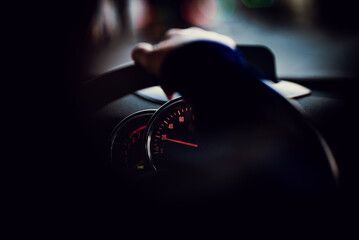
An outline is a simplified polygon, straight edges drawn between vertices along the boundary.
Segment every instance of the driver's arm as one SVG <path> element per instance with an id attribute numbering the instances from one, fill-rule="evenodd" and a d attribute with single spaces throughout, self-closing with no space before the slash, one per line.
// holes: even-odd
<path id="1" fill-rule="evenodd" d="M 216 33 L 207 31 L 197 28 L 191 28 L 187 29 L 172 29 L 167 32 L 163 41 L 154 46 L 147 43 L 141 43 L 136 46 L 131 54 L 134 61 L 141 65 L 147 70 L 159 78 L 162 86 L 168 95 L 175 91 L 179 92 L 184 96 L 199 104 L 210 101 L 215 95 L 217 104 L 236 99 L 235 103 L 244 100 L 247 104 L 249 100 L 254 104 L 260 100 L 270 96 L 271 92 L 266 85 L 261 82 L 256 74 L 247 68 L 245 60 L 237 50 L 235 42 L 229 37 Z"/>

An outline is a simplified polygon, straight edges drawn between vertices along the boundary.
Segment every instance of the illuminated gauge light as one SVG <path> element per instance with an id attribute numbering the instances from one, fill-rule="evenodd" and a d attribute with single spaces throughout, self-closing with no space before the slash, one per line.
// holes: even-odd
<path id="1" fill-rule="evenodd" d="M 148 110 L 135 113 L 126 118 L 117 125 L 113 132 L 110 142 L 110 167 L 115 171 L 125 176 L 133 176 L 147 172 L 152 169 L 147 163 L 144 151 L 144 136 L 146 127 L 149 120 L 155 111 L 156 110 Z"/>
<path id="2" fill-rule="evenodd" d="M 149 123 L 146 135 L 146 152 L 149 160 L 155 169 L 167 169 L 176 165 L 176 164 L 180 165 L 185 159 L 189 159 L 197 154 L 201 144 L 197 143 L 195 123 L 195 116 L 192 110 L 192 107 L 190 103 L 186 102 L 181 98 L 173 100 L 164 105 L 154 114 Z"/>

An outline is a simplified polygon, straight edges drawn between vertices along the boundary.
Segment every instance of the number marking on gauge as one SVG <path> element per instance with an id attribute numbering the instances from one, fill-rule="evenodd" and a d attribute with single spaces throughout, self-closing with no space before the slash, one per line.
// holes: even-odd
<path id="1" fill-rule="evenodd" d="M 153 119 L 148 131 L 146 146 L 146 149 L 149 159 L 153 165 L 154 169 L 165 169 L 173 163 L 181 158 L 181 156 L 191 156 L 191 154 L 197 154 L 200 147 L 197 141 L 197 135 L 192 107 L 190 104 L 181 99 L 171 102 L 158 111 L 158 114 Z"/>

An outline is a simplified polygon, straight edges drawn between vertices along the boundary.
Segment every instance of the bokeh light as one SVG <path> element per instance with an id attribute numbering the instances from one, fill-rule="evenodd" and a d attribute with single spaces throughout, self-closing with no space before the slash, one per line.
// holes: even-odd
<path id="1" fill-rule="evenodd" d="M 141 29 L 145 27 L 151 23 L 153 19 L 154 14 L 154 10 L 148 0 L 134 0 L 130 1 L 130 12 L 131 20 L 135 29 Z"/>
<path id="2" fill-rule="evenodd" d="M 220 20 L 221 21 L 229 19 L 234 15 L 236 8 L 237 5 L 237 1 L 235 0 L 225 0 L 219 1 L 221 0 L 216 0 L 217 6 L 218 6 L 218 10 L 216 16 L 216 20 Z"/>
<path id="3" fill-rule="evenodd" d="M 108 41 L 114 38 L 121 30 L 119 26 L 119 17 L 113 0 L 102 0 L 99 4 L 97 11 L 92 20 L 91 27 L 92 38 L 95 44 L 103 43 L 104 41 Z"/>
<path id="4" fill-rule="evenodd" d="M 182 18 L 192 25 L 201 26 L 203 27 L 212 25 L 217 24 L 231 18 L 235 11 L 236 7 L 236 0 L 191 0 L 183 0 L 181 8 Z"/>

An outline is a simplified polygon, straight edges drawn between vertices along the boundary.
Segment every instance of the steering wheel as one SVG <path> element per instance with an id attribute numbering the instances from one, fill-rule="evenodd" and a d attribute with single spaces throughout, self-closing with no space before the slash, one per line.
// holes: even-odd
<path id="1" fill-rule="evenodd" d="M 337 192 L 338 172 L 335 160 L 328 146 L 323 138 L 300 109 L 287 99 L 273 90 L 273 94 L 276 104 L 276 109 L 271 111 L 265 110 L 258 115 L 250 106 L 244 109 L 238 109 L 231 114 L 221 113 L 232 117 L 230 121 L 225 120 L 218 122 L 209 121 L 211 114 L 202 114 L 202 121 L 197 122 L 196 127 L 200 129 L 199 138 L 206 146 L 202 152 L 191 159 L 189 155 L 183 155 L 186 160 L 184 164 L 176 162 L 164 170 L 158 169 L 142 177 L 137 183 L 147 194 L 174 199 L 180 196 L 190 200 L 211 196 L 217 198 L 226 198 L 230 196 L 234 199 L 245 199 L 249 201 L 263 197 L 274 200 L 281 199 L 319 199 L 331 197 Z M 85 112 L 90 113 L 127 94 L 143 88 L 159 85 L 159 81 L 141 67 L 133 63 L 128 63 L 105 73 L 88 82 L 82 90 L 82 98 L 86 100 L 83 105 Z M 192 101 L 187 99 L 187 104 Z"/>

